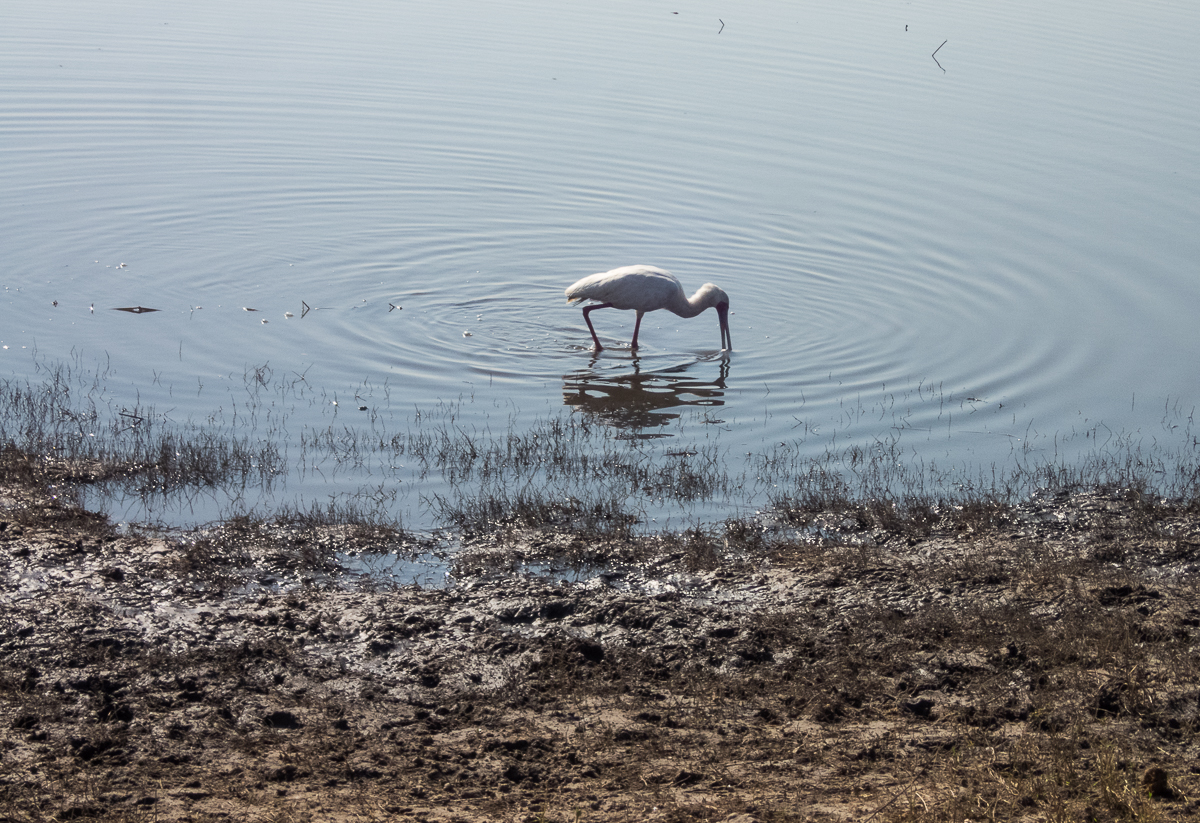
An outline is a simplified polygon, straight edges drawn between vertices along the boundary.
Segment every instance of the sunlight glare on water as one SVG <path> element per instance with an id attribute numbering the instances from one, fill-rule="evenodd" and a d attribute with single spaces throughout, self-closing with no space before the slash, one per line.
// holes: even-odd
<path id="1" fill-rule="evenodd" d="M 1096 426 L 1158 438 L 1168 407 L 1188 417 L 1197 397 L 1200 179 L 1194 151 L 1200 79 L 1193 60 L 1200 10 L 1178 2 L 1133 9 L 1124 4 L 867 3 L 819 10 L 766 2 L 735 9 L 704 2 L 673 10 L 632 3 L 569 7 L 530 3 L 219 3 L 194 6 L 14 2 L 0 16 L 0 229 L 5 253 L 0 320 L 0 377 L 37 380 L 37 365 L 69 359 L 103 368 L 110 401 L 266 436 L 262 421 L 237 416 L 250 373 L 298 388 L 271 396 L 281 438 L 294 456 L 304 433 L 336 427 L 411 432 L 419 411 L 454 405 L 454 427 L 493 436 L 560 412 L 586 415 L 663 453 L 716 443 L 730 461 L 783 444 L 813 452 L 896 437 L 912 459 L 985 466 L 1031 447 L 1041 452 Z M 604 309 L 593 316 L 607 349 L 595 358 L 578 308 L 566 307 L 562 290 L 580 276 L 637 262 L 673 270 L 689 293 L 711 281 L 731 294 L 733 353 L 721 355 L 714 312 L 687 321 L 660 311 L 644 319 L 637 358 L 628 351 L 633 315 Z M 285 499 L 321 500 L 399 478 L 348 469 L 296 472 L 278 492 Z M 228 500 L 148 511 L 136 499 L 116 505 L 120 515 L 187 523 L 218 517 Z M 428 528 L 434 478 L 408 477 L 398 503 L 408 524 Z M 684 517 L 720 517 L 763 502 L 742 497 L 687 511 Z"/>

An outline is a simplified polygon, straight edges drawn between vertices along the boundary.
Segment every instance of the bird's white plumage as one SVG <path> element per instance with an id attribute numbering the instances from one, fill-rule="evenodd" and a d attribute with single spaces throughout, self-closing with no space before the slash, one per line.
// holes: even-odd
<path id="1" fill-rule="evenodd" d="M 681 283 L 667 271 L 652 266 L 636 265 L 623 267 L 582 278 L 565 291 L 569 302 L 573 303 L 589 299 L 610 303 L 614 308 L 626 310 L 650 311 L 669 307 L 672 301 L 686 300 Z"/>
<path id="2" fill-rule="evenodd" d="M 717 307 L 720 322 L 722 347 L 730 347 L 727 317 L 729 299 L 725 292 L 713 284 L 704 284 L 689 300 L 678 280 L 669 272 L 653 266 L 632 265 L 584 277 L 565 290 L 569 304 L 590 300 L 597 301 L 600 305 L 585 307 L 584 316 L 598 351 L 602 347 L 588 316 L 596 308 L 609 307 L 637 312 L 632 348 L 637 348 L 637 336 L 642 316 L 645 312 L 665 309 L 682 317 L 693 317 L 711 307 Z"/>

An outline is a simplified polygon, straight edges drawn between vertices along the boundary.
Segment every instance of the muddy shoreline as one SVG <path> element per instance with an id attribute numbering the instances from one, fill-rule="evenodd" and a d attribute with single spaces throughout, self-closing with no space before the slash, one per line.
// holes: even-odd
<path id="1" fill-rule="evenodd" d="M 785 535 L 745 525 L 722 534 L 613 539 L 550 528 L 502 531 L 467 548 L 448 587 L 386 586 L 338 575 L 336 553 L 378 550 L 389 537 L 363 528 L 232 523 L 201 533 L 115 532 L 108 523 L 30 486 L 0 493 L 0 820 L 409 820 L 511 821 L 725 820 L 1176 820 L 1200 817 L 1200 595 L 1200 513 L 1119 490 L 1064 493 L 966 518 L 960 507 L 916 522 L 880 521 L 863 508 L 807 515 L 829 526 Z M 525 563 L 567 564 L 604 557 L 604 570 L 568 581 L 511 572 Z"/>

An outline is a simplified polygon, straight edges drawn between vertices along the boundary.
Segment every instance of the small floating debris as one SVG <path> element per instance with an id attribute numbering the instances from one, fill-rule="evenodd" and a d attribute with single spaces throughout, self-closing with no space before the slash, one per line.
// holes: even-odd
<path id="1" fill-rule="evenodd" d="M 112 310 L 122 311 L 137 314 L 162 311 L 160 309 L 144 307 L 140 306 L 128 307 L 121 307 L 115 308 Z"/>
<path id="2" fill-rule="evenodd" d="M 290 318 L 294 317 L 294 314 L 289 311 L 284 313 L 285 318 Z"/>

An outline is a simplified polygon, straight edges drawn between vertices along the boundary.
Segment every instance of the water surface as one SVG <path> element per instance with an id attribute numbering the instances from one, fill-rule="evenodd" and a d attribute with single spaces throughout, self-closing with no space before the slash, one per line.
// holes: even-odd
<path id="1" fill-rule="evenodd" d="M 701 445 L 715 447 L 731 465 L 781 444 L 804 454 L 887 440 L 909 459 L 975 467 L 1094 448 L 1098 430 L 1158 441 L 1189 416 L 1197 398 L 1200 176 L 1194 153 L 1200 78 L 1194 59 L 1200 12 L 1181 2 L 1136 9 L 1117 3 L 866 3 L 829 10 L 766 2 L 739 9 L 701 2 L 685 6 L 438 3 L 275 4 L 17 3 L 0 12 L 0 286 L 0 376 L 37 379 L 37 364 L 68 360 L 103 369 L 111 406 L 148 405 L 180 422 L 206 423 L 281 440 L 298 466 L 304 434 L 336 427 L 397 433 L 421 428 L 417 414 L 453 408 L 454 427 L 483 436 L 523 430 L 549 415 L 586 415 L 663 458 Z M 731 293 L 733 353 L 721 354 L 714 312 L 687 321 L 661 312 L 646 317 L 636 358 L 627 348 L 634 317 L 609 310 L 593 315 L 608 349 L 594 358 L 579 309 L 566 307 L 561 290 L 580 276 L 636 262 L 672 269 L 690 290 L 709 280 Z M 428 496 L 444 481 L 377 465 L 297 470 L 265 502 L 325 500 L 373 486 L 403 490 L 390 502 L 415 528 L 434 526 Z M 219 496 L 180 507 L 114 502 L 119 515 L 198 523 L 229 507 Z M 712 519 L 756 507 L 762 499 L 746 494 L 694 503 L 665 517 Z M 258 418 L 246 419 L 247 374 L 277 386 Z"/>

